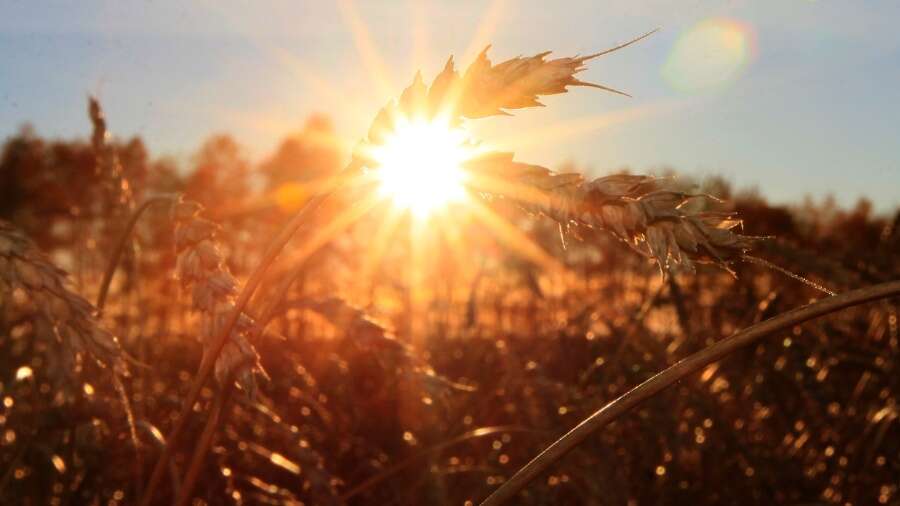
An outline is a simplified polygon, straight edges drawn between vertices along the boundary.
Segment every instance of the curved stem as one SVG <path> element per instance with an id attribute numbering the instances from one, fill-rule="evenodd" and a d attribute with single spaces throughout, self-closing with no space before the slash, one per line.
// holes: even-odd
<path id="1" fill-rule="evenodd" d="M 337 232 L 350 226 L 364 215 L 369 212 L 377 202 L 371 198 L 371 192 L 355 196 L 360 200 L 347 211 L 349 212 L 343 213 L 325 227 L 308 241 L 301 250 L 291 271 L 284 277 L 284 281 L 277 288 L 274 296 L 268 297 L 268 303 L 256 319 L 257 327 L 254 338 L 261 336 L 279 308 L 286 299 L 288 291 L 306 270 L 308 261 L 314 253 L 330 242 Z"/>
<path id="2" fill-rule="evenodd" d="M 542 431 L 513 426 L 492 426 L 470 430 L 460 435 L 422 450 L 410 456 L 378 474 L 371 477 L 362 482 L 340 496 L 340 501 L 347 501 L 408 467 L 419 460 L 462 442 L 499 433 L 521 432 L 528 433 L 538 433 Z"/>
<path id="3" fill-rule="evenodd" d="M 240 294 L 221 332 L 215 337 L 208 354 L 205 355 L 179 413 L 167 438 L 167 443 L 155 466 L 145 493 L 140 502 L 140 506 L 149 506 L 163 475 L 167 462 L 171 457 L 178 438 L 183 430 L 204 384 L 212 372 L 214 365 L 239 317 L 246 307 L 255 291 L 261 283 L 269 267 L 308 216 L 318 208 L 334 192 L 332 190 L 314 197 L 302 208 L 281 228 L 276 236 L 269 244 L 260 263 L 251 275 Z M 362 167 L 362 163 L 354 158 L 344 170 L 345 177 L 351 176 Z"/>
<path id="4" fill-rule="evenodd" d="M 133 212 L 120 237 L 114 249 L 101 282 L 100 289 L 95 307 L 97 308 L 98 317 L 102 315 L 111 282 L 122 255 L 128 242 L 132 232 L 137 222 L 142 215 L 148 208 L 157 203 L 166 202 L 171 202 L 174 198 L 170 196 L 161 196 L 148 199 L 139 207 Z"/>
<path id="5" fill-rule="evenodd" d="M 495 506 L 509 501 L 530 482 L 592 434 L 646 400 L 689 375 L 766 336 L 812 319 L 850 307 L 877 300 L 900 295 L 900 281 L 893 281 L 836 295 L 789 311 L 744 329 L 682 360 L 652 377 L 606 405 L 586 419 L 543 451 L 489 496 L 481 506 Z"/>
<path id="6" fill-rule="evenodd" d="M 209 417 L 193 454 L 180 491 L 174 504 L 178 506 L 185 506 L 190 502 L 191 496 L 209 448 L 212 443 L 220 421 L 230 398 L 233 388 L 230 380 L 223 384 L 217 393 Z"/>
<path id="7" fill-rule="evenodd" d="M 136 426 L 146 431 L 150 435 L 152 440 L 156 443 L 159 448 L 163 448 L 165 445 L 165 441 L 161 432 L 147 420 L 141 419 L 136 422 Z M 180 473 L 175 462 L 170 462 L 169 465 L 172 484 L 172 489 L 176 495 L 179 493 L 180 487 Z"/>

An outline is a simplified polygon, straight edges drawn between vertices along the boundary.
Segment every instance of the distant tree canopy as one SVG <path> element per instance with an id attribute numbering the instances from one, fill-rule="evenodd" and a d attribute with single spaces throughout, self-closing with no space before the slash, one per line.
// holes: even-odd
<path id="1" fill-rule="evenodd" d="M 222 209 L 236 206 L 262 189 L 287 195 L 294 200 L 304 198 L 292 185 L 325 179 L 337 172 L 342 154 L 331 121 L 323 115 L 314 115 L 307 120 L 302 129 L 285 137 L 275 151 L 258 164 L 251 163 L 238 141 L 228 134 L 217 134 L 208 138 L 195 153 L 187 167 L 181 167 L 168 158 L 152 159 L 141 138 L 134 137 L 125 141 L 115 140 L 110 144 L 123 168 L 123 175 L 131 186 L 148 194 L 180 192 L 212 209 Z M 97 159 L 88 139 L 56 140 L 41 138 L 31 126 L 23 126 L 19 132 L 5 140 L 0 157 L 0 218 L 16 223 L 44 248 L 50 250 L 71 240 L 72 227 L 52 226 L 75 219 L 105 216 L 104 199 L 100 198 L 101 177 L 96 169 Z"/>
<path id="2" fill-rule="evenodd" d="M 190 172 L 187 177 L 184 192 L 190 199 L 195 200 L 209 207 L 216 207 L 222 204 L 223 199 L 230 201 L 240 198 L 249 191 L 248 179 L 250 174 L 250 163 L 245 157 L 239 144 L 229 135 L 219 134 L 213 136 L 206 140 L 194 156 L 193 164 Z"/>
<path id="3" fill-rule="evenodd" d="M 103 200 L 98 198 L 102 176 L 95 170 L 96 158 L 90 144 L 83 140 L 64 141 L 43 139 L 37 135 L 31 127 L 25 126 L 15 135 L 5 141 L 0 158 L 0 217 L 13 222 L 26 230 L 43 247 L 51 249 L 60 241 L 65 242 L 68 238 L 55 236 L 60 233 L 51 226 L 59 221 L 77 217 L 91 217 L 104 216 L 108 210 Z M 125 177 L 136 187 L 143 187 L 150 170 L 149 155 L 142 140 L 136 137 L 124 142 L 116 142 L 111 146 L 123 164 Z"/>
<path id="4" fill-rule="evenodd" d="M 341 154 L 340 149 L 332 123 L 325 115 L 313 115 L 306 122 L 302 130 L 287 136 L 280 144 L 276 151 L 261 164 L 260 169 L 267 179 L 269 189 L 274 189 L 286 183 L 297 181 L 311 181 L 324 179 L 336 173 L 339 169 Z"/>

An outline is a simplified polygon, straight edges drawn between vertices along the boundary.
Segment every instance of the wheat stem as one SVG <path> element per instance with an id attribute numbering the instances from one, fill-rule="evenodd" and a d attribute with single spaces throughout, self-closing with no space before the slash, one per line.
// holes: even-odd
<path id="1" fill-rule="evenodd" d="M 189 467 L 175 502 L 175 506 L 183 506 L 188 504 L 205 459 L 205 457 L 212 442 L 225 409 L 229 402 L 233 387 L 229 382 L 222 386 L 217 393 L 205 426 L 190 461 Z"/>
<path id="2" fill-rule="evenodd" d="M 221 331 L 214 339 L 212 344 L 204 356 L 180 411 L 166 440 L 166 444 L 155 466 L 145 493 L 140 502 L 140 506 L 149 506 L 161 480 L 168 461 L 171 457 L 178 438 L 183 430 L 195 404 L 199 397 L 200 391 L 213 370 L 216 359 L 222 350 L 237 321 L 254 293 L 261 283 L 268 269 L 297 230 L 306 220 L 331 194 L 333 189 L 314 197 L 287 222 L 282 227 L 267 247 L 260 263 L 252 273 L 235 303 L 234 307 Z M 355 157 L 342 172 L 351 176 L 361 168 L 361 162 Z"/>
<path id="3" fill-rule="evenodd" d="M 420 460 L 462 442 L 495 434 L 516 432 L 531 433 L 542 433 L 542 431 L 515 426 L 491 426 L 471 430 L 445 441 L 436 444 L 422 450 L 408 457 L 380 473 L 365 480 L 340 496 L 341 501 L 347 501 L 380 483 Z"/>
<path id="4" fill-rule="evenodd" d="M 323 228 L 307 242 L 294 262 L 294 266 L 278 287 L 275 295 L 269 298 L 269 302 L 262 311 L 257 321 L 257 337 L 261 336 L 279 308 L 287 299 L 287 293 L 293 285 L 305 271 L 307 266 L 307 260 L 318 250 L 329 242 L 336 233 L 350 226 L 371 210 L 377 203 L 372 197 L 372 192 L 367 191 L 364 195 L 358 197 L 361 201 L 353 206 L 346 212 L 337 217 Z"/>
<path id="5" fill-rule="evenodd" d="M 144 212 L 154 204 L 173 201 L 173 197 L 169 196 L 161 196 L 149 199 L 133 212 L 129 220 L 121 234 L 114 248 L 102 280 L 96 304 L 95 304 L 98 318 L 102 315 L 111 282 L 117 267 L 133 230 L 137 222 Z"/>
<path id="6" fill-rule="evenodd" d="M 682 360 L 652 377 L 601 408 L 544 450 L 489 496 L 480 506 L 496 506 L 507 502 L 538 476 L 595 432 L 675 383 L 693 373 L 768 335 L 816 318 L 850 307 L 877 300 L 900 295 L 900 281 L 892 281 L 832 296 L 792 310 L 744 329 Z"/>

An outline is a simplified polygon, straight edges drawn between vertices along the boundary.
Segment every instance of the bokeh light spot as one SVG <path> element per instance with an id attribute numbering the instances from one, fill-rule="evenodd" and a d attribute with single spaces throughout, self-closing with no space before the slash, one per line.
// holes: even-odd
<path id="1" fill-rule="evenodd" d="M 300 208 L 301 206 L 308 197 L 308 191 L 300 182 L 288 182 L 279 186 L 275 192 L 275 199 L 279 208 L 286 212 L 293 212 Z"/>
<path id="2" fill-rule="evenodd" d="M 20 381 L 33 377 L 33 371 L 30 367 L 26 366 L 22 366 L 17 369 L 16 374 L 16 380 Z"/>
<path id="3" fill-rule="evenodd" d="M 752 30 L 748 25 L 731 19 L 713 18 L 701 22 L 685 31 L 680 35 L 662 68 L 662 76 L 674 89 L 688 93 L 708 91 L 724 87 L 736 80 L 752 59 L 755 52 L 755 38 Z"/>

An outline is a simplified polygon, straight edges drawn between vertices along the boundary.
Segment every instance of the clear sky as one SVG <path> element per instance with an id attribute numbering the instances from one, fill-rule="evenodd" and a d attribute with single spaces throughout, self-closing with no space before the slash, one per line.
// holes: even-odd
<path id="1" fill-rule="evenodd" d="M 141 135 L 154 153 L 185 158 L 211 133 L 228 132 L 240 140 L 251 157 L 265 156 L 285 133 L 298 129 L 311 111 L 330 114 L 347 143 L 362 136 L 379 106 L 399 93 L 419 67 L 429 81 L 451 53 L 462 66 L 489 42 L 493 61 L 548 50 L 562 56 L 601 50 L 658 27 L 663 31 L 632 47 L 592 62 L 580 77 L 630 92 L 633 99 L 584 88 L 546 99 L 547 108 L 518 111 L 515 118 L 492 118 L 474 127 L 479 135 L 516 151 L 519 160 L 553 166 L 570 160 L 596 174 L 627 166 L 640 171 L 670 166 L 697 175 L 721 174 L 741 186 L 755 186 L 778 203 L 833 194 L 846 206 L 865 194 L 883 211 L 900 206 L 900 1 L 779 0 L 515 1 L 466 2 L 462 0 L 234 2 L 0 0 L 0 138 L 12 134 L 23 122 L 31 122 L 43 136 L 88 136 L 85 99 L 90 92 L 102 98 L 111 127 L 120 136 Z"/>

